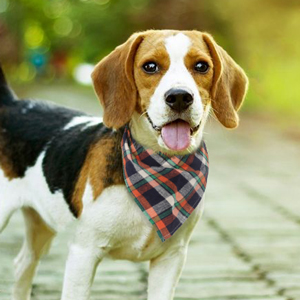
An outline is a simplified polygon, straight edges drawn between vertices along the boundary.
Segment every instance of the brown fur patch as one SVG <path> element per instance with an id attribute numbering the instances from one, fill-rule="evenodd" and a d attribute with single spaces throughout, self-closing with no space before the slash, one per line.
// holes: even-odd
<path id="1" fill-rule="evenodd" d="M 137 51 L 134 64 L 134 74 L 135 82 L 137 87 L 139 98 L 139 104 L 141 111 L 145 111 L 148 107 L 150 103 L 150 99 L 152 96 L 160 81 L 165 74 L 169 68 L 170 64 L 169 56 L 165 47 L 165 35 L 157 32 L 149 32 L 144 38 L 144 39 Z M 154 74 L 147 74 L 142 68 L 146 62 L 153 62 L 157 63 L 160 71 Z"/>
<path id="2" fill-rule="evenodd" d="M 198 87 L 199 92 L 204 105 L 209 104 L 211 100 L 210 93 L 213 83 L 214 65 L 212 60 L 210 54 L 209 50 L 200 33 L 195 31 L 186 31 L 185 34 L 190 38 L 191 44 L 190 48 L 185 58 L 185 64 L 187 68 L 193 77 Z M 209 71 L 205 74 L 201 74 L 195 71 L 194 68 L 199 61 L 204 61 L 208 63 L 210 67 Z"/>
<path id="3" fill-rule="evenodd" d="M 5 177 L 6 177 L 10 180 L 11 180 L 18 177 L 17 171 L 15 170 L 13 162 L 10 157 L 8 150 L 7 144 L 5 140 L 5 132 L 7 131 L 0 126 L 0 167 L 4 173 Z M 1 111 L 3 111 L 3 109 L 0 109 L 0 117 L 1 115 Z"/>
<path id="4" fill-rule="evenodd" d="M 95 90 L 100 101 L 104 109 L 103 121 L 106 126 L 112 128 L 117 129 L 121 127 L 129 121 L 136 107 L 137 99 L 137 93 L 133 75 L 134 58 L 136 51 L 143 39 L 143 34 L 134 34 L 123 44 L 118 47 L 110 54 L 100 61 L 95 68 L 92 75 Z"/>
<path id="5" fill-rule="evenodd" d="M 10 180 L 15 179 L 13 178 L 18 178 L 18 175 L 14 169 L 13 165 L 10 160 L 9 157 L 5 154 L 4 147 L 0 136 L 0 167 L 3 171 L 5 176 L 6 177 Z"/>
<path id="6" fill-rule="evenodd" d="M 237 112 L 241 106 L 248 88 L 248 80 L 246 75 L 240 66 L 236 64 L 232 58 L 228 55 L 226 51 L 219 46 L 210 35 L 203 33 L 203 40 L 207 45 L 214 64 L 214 72 L 213 83 L 211 91 L 212 105 L 215 114 L 219 121 L 227 128 L 234 128 L 238 126 L 239 120 Z"/>
<path id="7" fill-rule="evenodd" d="M 121 140 L 122 138 L 123 130 L 121 129 L 115 132 L 111 131 L 103 136 L 100 140 L 93 144 L 89 150 L 86 160 L 82 169 L 74 191 L 72 202 L 78 213 L 79 217 L 83 208 L 82 199 L 88 179 L 92 187 L 94 200 L 100 196 L 104 188 L 114 185 L 124 184 L 122 165 Z"/>

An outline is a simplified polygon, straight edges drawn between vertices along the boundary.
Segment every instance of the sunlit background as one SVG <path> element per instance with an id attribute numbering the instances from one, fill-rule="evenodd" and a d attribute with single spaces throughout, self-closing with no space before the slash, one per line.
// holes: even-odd
<path id="1" fill-rule="evenodd" d="M 213 34 L 218 42 L 244 67 L 250 78 L 251 89 L 243 111 L 253 111 L 263 115 L 275 116 L 278 121 L 296 121 L 300 116 L 300 91 L 299 87 L 300 53 L 300 39 L 296 38 L 300 29 L 300 2 L 296 0 L 230 0 L 226 1 L 198 0 L 87 0 L 76 1 L 58 0 L 42 1 L 38 0 L 0 0 L 0 58 L 6 69 L 12 82 L 17 85 L 60 82 L 87 85 L 91 84 L 89 74 L 94 64 L 113 49 L 117 45 L 125 41 L 130 34 L 136 31 L 152 28 L 195 29 L 207 31 Z"/>
<path id="2" fill-rule="evenodd" d="M 250 80 L 250 89 L 241 112 L 240 128 L 234 131 L 226 130 L 211 117 L 204 132 L 210 155 L 210 175 L 207 191 L 207 202 L 204 216 L 197 228 L 191 243 L 186 267 L 176 294 L 176 300 L 197 299 L 238 300 L 300 300 L 300 171 L 300 154 L 299 150 L 300 132 L 300 0 L 75 0 L 0 0 L 0 61 L 12 86 L 20 97 L 30 97 L 49 100 L 98 115 L 102 112 L 91 85 L 90 74 L 95 64 L 118 45 L 124 42 L 133 32 L 148 29 L 194 29 L 210 32 L 216 40 L 245 70 Z M 101 266 L 96 278 L 95 299 L 146 299 L 147 274 L 145 265 L 139 266 L 125 262 L 107 263 Z M 72 236 L 67 232 L 56 240 L 52 251 L 41 267 L 34 289 L 37 299 L 59 299 L 67 250 L 66 240 Z M 0 299 L 8 300 L 13 282 L 12 260 L 21 246 L 24 226 L 20 215 L 16 215 L 0 239 Z"/>

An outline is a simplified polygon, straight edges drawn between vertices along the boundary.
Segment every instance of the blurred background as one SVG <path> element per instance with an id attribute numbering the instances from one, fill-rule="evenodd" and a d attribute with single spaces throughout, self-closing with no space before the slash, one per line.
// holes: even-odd
<path id="1" fill-rule="evenodd" d="M 0 60 L 11 84 L 19 96 L 49 100 L 98 115 L 102 112 L 91 85 L 90 73 L 96 63 L 118 45 L 124 42 L 133 32 L 148 29 L 194 29 L 210 32 L 215 38 L 245 70 L 250 80 L 250 89 L 241 112 L 241 124 L 235 132 L 226 130 L 211 118 L 205 130 L 205 135 L 210 155 L 210 174 L 206 196 L 207 201 L 205 213 L 192 238 L 187 263 L 176 293 L 176 300 L 198 299 L 205 300 L 300 300 L 300 137 L 299 125 L 300 111 L 300 0 L 69 0 L 0 0 Z M 105 261 L 100 267 L 93 290 L 92 299 L 116 299 L 129 300 L 146 299 L 147 281 L 147 264 L 137 264 Z M 33 290 L 33 299 L 46 300 L 59 298 L 68 246 L 65 241 L 71 238 L 72 227 L 56 238 L 52 250 L 43 262 Z M 20 213 L 12 219 L 8 228 L 0 238 L 0 300 L 10 299 L 10 291 L 13 281 L 12 261 L 20 249 L 23 235 L 23 223 Z"/>
<path id="2" fill-rule="evenodd" d="M 300 2 L 296 0 L 242 0 L 215 1 L 209 0 L 82 0 L 75 1 L 61 0 L 41 1 L 37 0 L 0 0 L 0 59 L 9 74 L 9 78 L 17 88 L 25 86 L 28 91 L 31 85 L 57 84 L 64 85 L 90 85 L 89 74 L 93 65 L 120 43 L 124 42 L 132 32 L 148 29 L 196 29 L 211 32 L 215 38 L 236 60 L 246 71 L 250 79 L 250 91 L 243 111 L 255 112 L 269 117 L 276 116 L 276 122 L 290 123 L 300 118 L 300 90 L 298 86 L 300 63 L 300 39 L 296 38 L 300 29 Z"/>

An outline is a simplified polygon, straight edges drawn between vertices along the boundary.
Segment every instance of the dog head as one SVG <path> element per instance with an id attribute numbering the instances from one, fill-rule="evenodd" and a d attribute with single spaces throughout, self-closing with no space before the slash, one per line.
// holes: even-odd
<path id="1" fill-rule="evenodd" d="M 219 46 L 209 34 L 193 31 L 152 30 L 134 34 L 124 43 L 98 63 L 92 75 L 95 89 L 104 109 L 104 122 L 106 126 L 117 129 L 129 122 L 133 137 L 141 144 L 154 150 L 170 154 L 183 154 L 194 151 L 199 147 L 201 141 L 203 128 L 211 106 L 218 120 L 227 128 L 234 128 L 238 126 L 239 119 L 237 113 L 243 101 L 247 89 L 248 81 L 244 72 L 223 49 Z"/>

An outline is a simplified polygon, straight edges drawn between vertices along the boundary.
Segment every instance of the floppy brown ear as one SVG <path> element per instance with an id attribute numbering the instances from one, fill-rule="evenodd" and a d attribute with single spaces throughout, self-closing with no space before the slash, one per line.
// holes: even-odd
<path id="1" fill-rule="evenodd" d="M 116 129 L 120 128 L 129 121 L 135 109 L 138 96 L 133 74 L 133 65 L 136 51 L 143 39 L 142 34 L 134 34 L 123 44 L 119 46 L 111 53 L 100 61 L 96 66 L 92 74 L 92 79 L 96 93 L 103 107 L 104 111 L 103 121 L 106 126 Z"/>
<path id="2" fill-rule="evenodd" d="M 203 34 L 203 39 L 208 47 L 213 60 L 214 68 L 214 72 L 213 83 L 211 91 L 212 107 L 217 118 L 226 128 L 236 128 L 239 123 L 239 118 L 237 112 L 241 106 L 245 96 L 248 86 L 248 80 L 246 74 L 239 65 L 235 63 L 233 59 L 229 56 L 225 50 L 218 46 L 212 37 L 208 34 Z"/>

